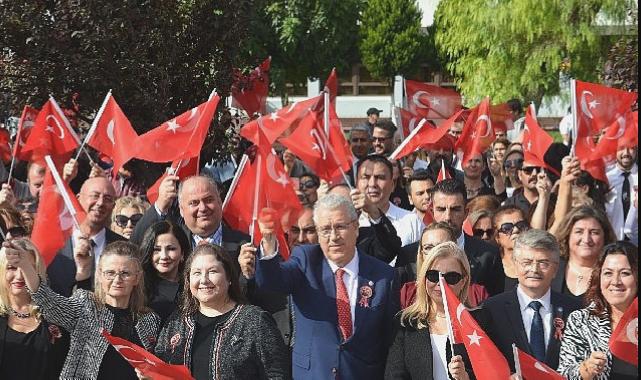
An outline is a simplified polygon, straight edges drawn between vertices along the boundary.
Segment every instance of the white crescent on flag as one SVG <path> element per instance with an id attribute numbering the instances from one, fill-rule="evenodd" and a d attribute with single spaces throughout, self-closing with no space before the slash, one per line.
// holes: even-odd
<path id="1" fill-rule="evenodd" d="M 478 117 L 475 123 L 474 127 L 475 131 L 477 125 L 480 121 L 485 120 L 486 122 L 486 127 L 485 134 L 479 137 L 480 138 L 485 138 L 489 136 L 492 130 L 492 126 L 491 121 L 488 115 L 487 114 L 483 114 Z"/>
<path id="2" fill-rule="evenodd" d="M 633 318 L 626 326 L 626 336 L 630 341 L 632 343 L 638 346 L 638 318 Z"/>
<path id="3" fill-rule="evenodd" d="M 106 133 L 108 138 L 112 144 L 113 145 L 115 145 L 114 131 L 115 123 L 113 119 L 111 119 L 108 124 L 107 127 Z"/>
<path id="4" fill-rule="evenodd" d="M 421 90 L 422 91 L 418 91 L 413 95 L 412 99 L 412 103 L 417 107 L 426 109 L 430 108 L 429 105 L 426 105 L 420 101 L 420 97 L 423 93 L 424 94 L 429 97 L 429 93 L 427 91 Z"/>
<path id="5" fill-rule="evenodd" d="M 316 129 L 311 129 L 310 131 L 310 135 L 315 141 L 312 148 L 313 150 L 317 150 L 321 153 L 321 157 L 324 161 L 326 158 L 326 150 L 325 145 L 322 140 L 321 137 Z"/>
<path id="6" fill-rule="evenodd" d="M 586 96 L 587 95 L 593 96 L 593 93 L 590 91 L 583 91 L 580 98 L 580 104 L 582 112 L 591 119 L 593 119 L 594 118 L 589 108 L 587 103 Z"/>
<path id="7" fill-rule="evenodd" d="M 276 161 L 276 157 L 271 153 L 269 153 L 266 158 L 267 170 L 269 176 L 276 182 L 281 184 L 284 188 L 289 182 L 285 173 L 281 171 L 276 171 L 275 166 Z"/>
<path id="8" fill-rule="evenodd" d="M 59 134 L 55 135 L 62 141 L 65 137 L 65 133 L 63 127 L 61 126 L 59 121 L 52 115 L 48 115 L 47 117 L 46 115 L 47 128 L 46 128 L 48 131 L 53 133 L 53 129 L 49 121 L 50 118 L 53 119 L 59 132 Z"/>
<path id="9" fill-rule="evenodd" d="M 621 138 L 624 135 L 626 127 L 626 120 L 624 116 L 619 115 L 616 120 L 619 126 L 619 127 L 615 136 L 609 137 L 606 134 L 605 138 L 611 140 L 617 140 Z"/>
<path id="10" fill-rule="evenodd" d="M 545 366 L 540 363 L 541 362 L 537 362 L 539 361 L 535 362 L 534 367 L 540 371 L 547 373 L 551 373 L 545 368 Z"/>
<path id="11" fill-rule="evenodd" d="M 113 346 L 128 362 L 136 364 L 139 363 L 146 363 L 155 366 L 155 363 L 140 355 L 140 354 L 130 347 L 124 345 L 114 344 L 113 345 Z M 134 355 L 138 356 L 138 358 L 133 358 L 129 356 L 125 350 L 127 350 L 131 351 Z M 137 359 L 143 359 L 141 360 L 135 360 Z"/>

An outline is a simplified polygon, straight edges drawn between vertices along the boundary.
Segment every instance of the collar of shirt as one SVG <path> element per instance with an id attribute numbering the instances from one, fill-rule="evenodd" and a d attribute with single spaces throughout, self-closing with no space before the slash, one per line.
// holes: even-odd
<path id="1" fill-rule="evenodd" d="M 533 301 L 539 301 L 544 309 L 545 312 L 549 313 L 552 311 L 551 302 L 551 291 L 549 288 L 547 291 L 540 299 L 536 299 L 532 298 L 525 294 L 520 285 L 518 285 L 516 290 L 521 312 L 524 312 L 529 309 L 528 305 Z"/>
<path id="2" fill-rule="evenodd" d="M 357 277 L 358 275 L 359 259 L 358 252 L 356 249 L 354 256 L 350 262 L 342 268 L 351 278 Z M 330 260 L 327 260 L 329 266 L 334 275 L 339 268 L 335 263 Z"/>
<path id="3" fill-rule="evenodd" d="M 195 243 L 195 245 L 197 245 L 202 241 L 204 240 L 211 244 L 215 244 L 221 246 L 222 246 L 222 223 L 221 223 L 218 229 L 211 235 L 207 237 L 202 237 L 198 235 L 193 234 L 193 239 Z"/>
<path id="4" fill-rule="evenodd" d="M 349 298 L 352 321 L 352 326 L 355 326 L 355 315 L 358 292 L 359 255 L 356 249 L 354 256 L 350 262 L 342 268 L 349 277 L 344 276 L 343 279 Z M 339 268 L 336 264 L 329 260 L 327 260 L 329 266 L 334 275 Z"/>
<path id="5" fill-rule="evenodd" d="M 94 241 L 95 245 L 93 251 L 96 262 L 104 249 L 106 245 L 106 228 L 102 228 L 98 233 L 89 238 Z M 72 235 L 73 236 L 72 241 L 72 247 L 75 246 L 75 242 L 78 237 L 82 234 L 80 230 L 74 228 Z"/>
<path id="6" fill-rule="evenodd" d="M 464 249 L 465 241 L 465 235 L 462 231 L 459 237 L 458 237 L 456 242 L 459 248 Z"/>

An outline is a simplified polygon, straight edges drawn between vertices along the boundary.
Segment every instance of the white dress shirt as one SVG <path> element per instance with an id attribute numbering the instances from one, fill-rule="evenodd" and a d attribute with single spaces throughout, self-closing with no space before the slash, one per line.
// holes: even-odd
<path id="1" fill-rule="evenodd" d="M 403 209 L 389 202 L 389 209 L 385 214 L 395 228 L 403 246 L 419 241 L 420 239 L 423 228 L 423 223 L 420 219 L 417 214 L 411 211 Z M 359 227 L 369 227 L 371 224 L 369 217 L 362 213 L 359 218 Z"/>
<path id="2" fill-rule="evenodd" d="M 623 171 L 616 164 L 609 167 L 606 173 L 611 190 L 608 194 L 605 206 L 607 215 L 613 228 L 618 240 L 623 240 L 625 233 L 630 237 L 636 232 L 629 229 L 637 228 L 636 234 L 638 234 L 638 225 L 636 222 L 638 218 L 638 211 L 634 206 L 634 199 L 635 197 L 634 186 L 638 186 L 638 167 L 635 163 L 630 172 L 628 179 L 630 183 L 630 208 L 626 220 L 624 218 L 623 207 L 621 197 L 624 178 Z M 626 232 L 626 224 L 629 226 Z"/>
<path id="3" fill-rule="evenodd" d="M 528 306 L 532 301 L 539 301 L 542 305 L 539 311 L 543 321 L 544 331 L 544 335 L 546 350 L 549 342 L 552 323 L 553 311 L 551 303 L 551 293 L 550 288 L 541 299 L 533 299 L 526 295 L 519 284 L 516 290 L 523 322 L 527 337 L 529 343 L 531 332 L 531 327 L 534 316 L 534 310 Z"/>
<path id="4" fill-rule="evenodd" d="M 89 237 L 90 239 L 94 241 L 95 245 L 92 253 L 94 257 L 94 261 L 97 266 L 97 264 L 100 256 L 104 249 L 106 245 L 106 229 L 102 228 L 98 233 L 94 235 Z M 82 234 L 80 230 L 74 228 L 72 235 L 72 248 L 75 248 L 76 242 L 80 235 Z"/>
<path id="5" fill-rule="evenodd" d="M 355 311 L 358 293 L 358 284 L 359 262 L 359 258 L 358 251 L 356 251 L 351 261 L 341 269 L 344 269 L 343 281 L 346 287 L 349 299 L 352 323 L 352 329 L 354 329 L 355 319 Z M 327 262 L 335 276 L 339 268 L 336 264 L 329 260 Z"/>
<path id="6" fill-rule="evenodd" d="M 430 341 L 432 349 L 433 371 L 433 380 L 449 380 L 448 369 L 448 365 L 446 353 L 446 348 L 448 336 L 444 335 L 430 334 Z"/>

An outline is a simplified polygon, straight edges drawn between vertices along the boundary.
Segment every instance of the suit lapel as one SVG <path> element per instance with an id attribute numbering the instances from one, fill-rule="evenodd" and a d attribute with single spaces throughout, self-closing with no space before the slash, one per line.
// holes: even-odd
<path id="1" fill-rule="evenodd" d="M 516 291 L 517 290 L 513 290 L 511 295 L 505 304 L 506 314 L 512 326 L 512 330 L 516 338 L 516 342 L 517 346 L 524 349 L 531 354 L 532 351 L 528 341 L 527 336 L 523 322 L 520 307 L 517 296 Z"/>
<path id="2" fill-rule="evenodd" d="M 326 293 L 334 302 L 331 306 L 333 311 L 333 320 L 335 328 L 336 335 L 338 340 L 341 341 L 341 335 L 340 330 L 338 324 L 338 318 L 336 304 L 336 297 L 337 293 L 334 273 L 332 271 L 327 261 L 327 259 L 323 258 L 322 263 L 320 267 L 320 277 L 324 288 Z"/>
<path id="3" fill-rule="evenodd" d="M 358 280 L 357 285 L 356 296 L 355 317 L 353 334 L 352 337 L 356 335 L 363 319 L 366 315 L 367 308 L 370 307 L 374 297 L 374 284 L 371 280 L 371 277 L 366 265 L 364 265 L 363 255 L 360 254 Z M 368 287 L 372 290 L 371 294 L 367 301 L 368 302 L 367 306 L 361 305 L 359 304 L 362 299 L 365 303 L 365 298 L 361 296 L 361 289 L 365 289 Z"/>
<path id="4" fill-rule="evenodd" d="M 546 348 L 546 363 L 550 364 L 553 361 L 558 358 L 560 347 L 560 339 L 561 337 L 556 334 L 557 327 L 562 328 L 561 324 L 563 324 L 567 317 L 566 312 L 556 292 L 551 292 L 552 319 L 550 327 L 548 345 Z"/>

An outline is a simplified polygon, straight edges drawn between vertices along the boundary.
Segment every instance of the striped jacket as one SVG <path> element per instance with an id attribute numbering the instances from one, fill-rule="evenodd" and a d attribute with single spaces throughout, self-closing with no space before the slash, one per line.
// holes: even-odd
<path id="1" fill-rule="evenodd" d="M 41 309 L 43 316 L 48 322 L 58 324 L 70 333 L 70 348 L 59 379 L 96 379 L 98 374 L 101 363 L 109 344 L 100 333 L 102 327 L 111 333 L 113 328 L 114 316 L 109 309 L 101 305 L 97 304 L 92 293 L 82 289 L 76 290 L 73 295 L 69 298 L 57 294 L 41 281 L 39 288 L 31 294 L 33 300 Z M 135 329 L 145 349 L 153 350 L 160 324 L 160 319 L 154 312 L 150 312 L 136 318 Z"/>
<path id="2" fill-rule="evenodd" d="M 598 317 L 590 313 L 593 304 L 585 308 L 574 311 L 568 317 L 561 343 L 558 372 L 562 375 L 566 376 L 568 380 L 582 380 L 579 371 L 580 366 L 583 361 L 589 358 L 593 351 L 600 351 L 607 354 L 607 362 L 603 372 L 593 379 L 596 380 L 605 380 L 609 379 L 612 365 L 612 356 L 608 346 L 610 337 L 612 332 L 609 315 Z"/>

